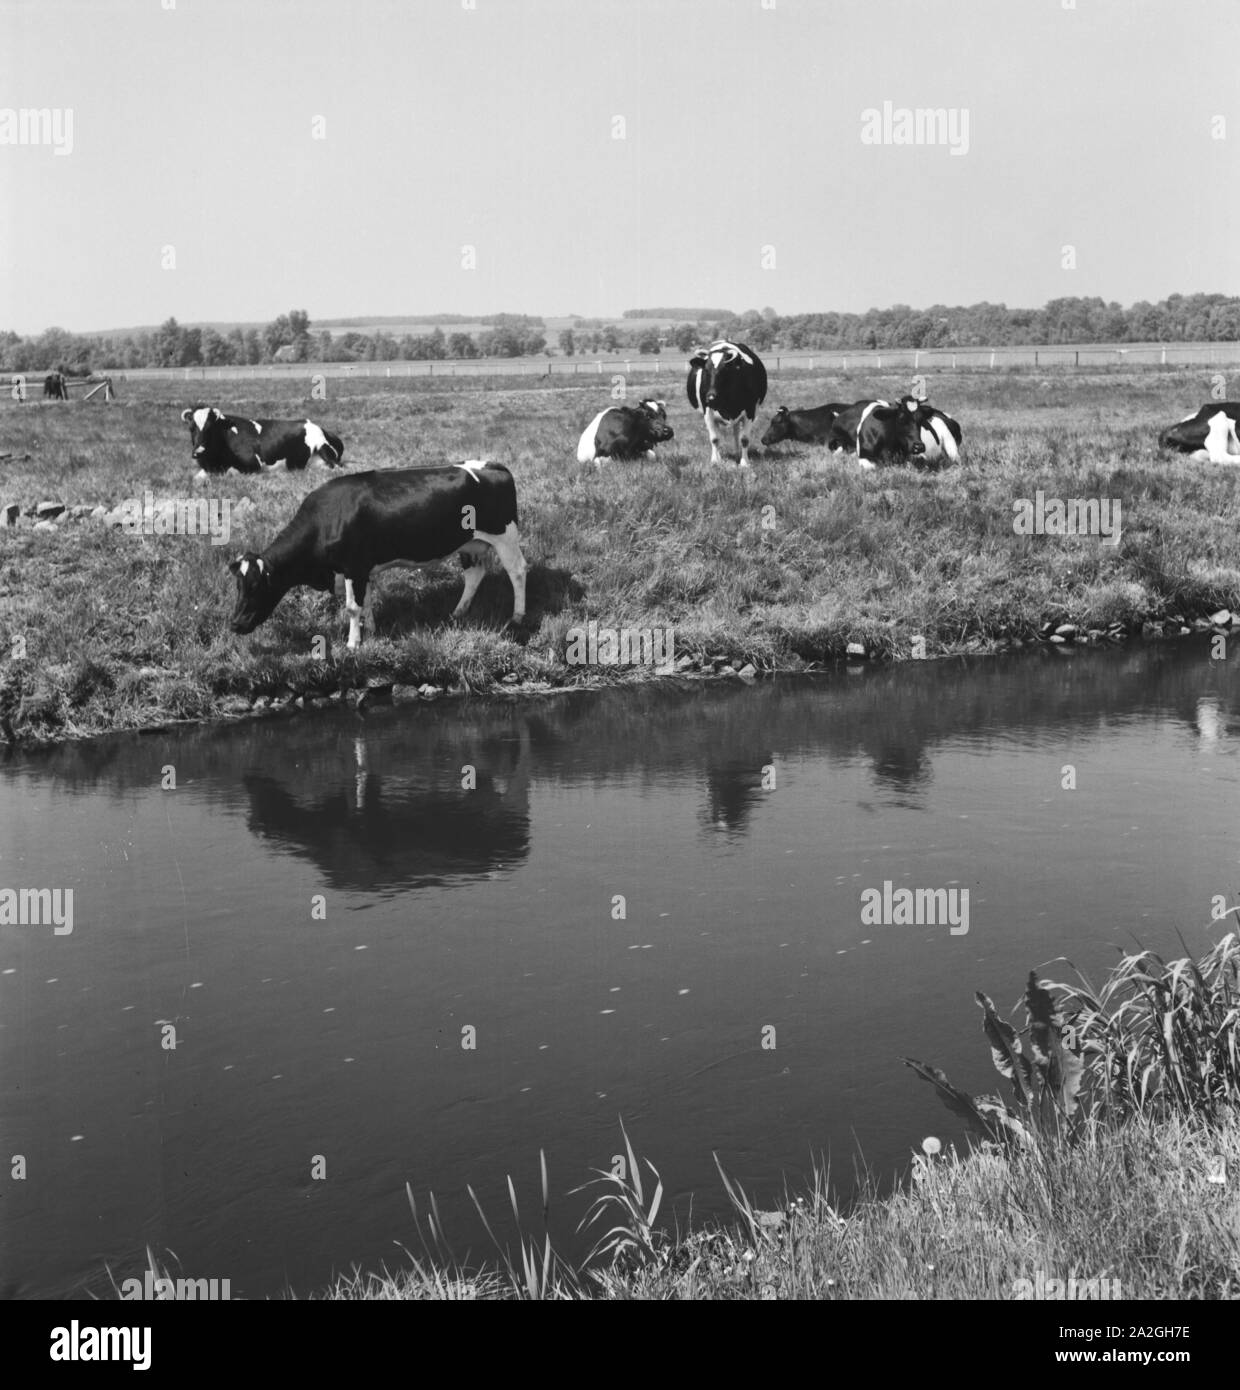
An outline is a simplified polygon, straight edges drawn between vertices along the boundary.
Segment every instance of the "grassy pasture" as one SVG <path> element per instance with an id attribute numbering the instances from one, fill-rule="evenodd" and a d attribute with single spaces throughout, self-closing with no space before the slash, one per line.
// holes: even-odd
<path id="1" fill-rule="evenodd" d="M 0 503 L 116 504 L 124 498 L 205 496 L 255 504 L 232 517 L 229 544 L 214 547 L 206 537 L 127 535 L 90 521 L 0 530 L 0 715 L 19 739 L 56 739 L 240 711 L 256 697 L 311 700 L 370 683 L 485 689 L 497 681 L 552 684 L 641 676 L 639 672 L 566 666 L 566 632 L 589 619 L 614 627 L 673 626 L 677 652 L 775 670 L 840 659 L 851 641 L 877 656 L 909 656 L 914 635 L 924 636 L 927 656 L 986 650 L 1033 638 L 1047 620 L 1100 629 L 1240 609 L 1237 471 L 1160 454 L 1155 435 L 1206 398 L 1204 373 L 1175 369 L 932 374 L 930 397 L 964 424 L 962 463 L 937 474 L 895 467 L 866 473 L 815 448 L 755 449 L 753 468 L 711 467 L 704 426 L 686 403 L 679 369 L 628 378 L 628 398 L 665 397 L 677 439 L 652 463 L 580 467 L 574 459 L 579 431 L 609 400 L 610 377 L 585 375 L 553 385 L 526 378 L 328 380 L 328 400 L 310 401 L 310 367 L 304 378 L 207 384 L 220 408 L 252 414 L 309 415 L 343 435 L 350 468 L 388 468 L 487 457 L 513 468 L 529 569 L 529 632 L 503 631 L 512 593 L 501 571 L 488 577 L 463 623 L 446 622 L 461 586 L 456 567 L 382 577 L 373 585 L 365 644 L 348 655 L 339 600 L 300 589 L 250 638 L 228 632 L 234 586 L 225 564 L 241 548 L 262 549 L 326 473 L 217 480 L 196 490 L 181 408 L 203 403 L 201 383 L 121 382 L 118 403 L 0 405 Z M 1016 536 L 1012 504 L 1041 488 L 1048 498 L 1116 498 L 1122 505 L 1123 538 L 1117 547 L 1090 537 Z M 907 390 L 907 376 L 789 372 L 773 380 L 756 437 L 777 408 Z M 328 660 L 311 655 L 315 636 L 328 638 Z"/>

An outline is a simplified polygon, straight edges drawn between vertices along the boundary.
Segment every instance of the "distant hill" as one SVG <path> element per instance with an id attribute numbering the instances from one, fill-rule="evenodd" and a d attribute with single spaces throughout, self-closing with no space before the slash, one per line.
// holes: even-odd
<path id="1" fill-rule="evenodd" d="M 702 321 L 712 322 L 729 319 L 734 316 L 731 310 L 716 308 L 673 308 L 647 308 L 626 310 L 623 314 L 623 319 L 640 319 L 684 321 L 695 323 Z"/>
<path id="2" fill-rule="evenodd" d="M 730 310 L 673 308 L 669 309 L 627 310 L 620 316 L 583 317 L 579 315 L 543 316 L 501 312 L 479 315 L 449 313 L 366 315 L 311 319 L 311 333 L 327 330 L 337 336 L 346 332 L 369 333 L 379 330 L 397 337 L 407 334 L 427 335 L 437 327 L 476 334 L 503 323 L 537 324 L 550 331 L 581 325 L 600 328 L 623 323 L 628 327 L 652 327 L 673 322 L 717 322 L 731 317 Z M 268 320 L 240 320 L 218 321 L 178 320 L 182 328 L 211 328 L 224 337 L 235 329 L 263 331 Z M 149 324 L 84 331 L 78 336 L 93 338 L 119 338 L 156 333 L 160 325 Z"/>
<path id="3" fill-rule="evenodd" d="M 379 327 L 389 330 L 407 324 L 435 326 L 450 326 L 486 322 L 487 316 L 441 313 L 427 314 L 374 315 L 312 320 L 312 328 L 319 329 L 359 330 L 364 327 Z"/>
<path id="4" fill-rule="evenodd" d="M 222 336 L 226 336 L 235 329 L 239 328 L 244 332 L 251 329 L 262 330 L 267 324 L 267 319 L 253 321 L 185 321 L 181 327 L 212 328 Z M 83 330 L 75 336 L 94 338 L 135 336 L 156 333 L 161 325 L 151 324 L 96 330 Z"/>

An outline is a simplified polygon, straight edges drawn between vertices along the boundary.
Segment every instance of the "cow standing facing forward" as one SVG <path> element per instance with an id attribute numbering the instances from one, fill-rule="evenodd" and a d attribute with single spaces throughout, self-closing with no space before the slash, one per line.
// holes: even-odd
<path id="1" fill-rule="evenodd" d="M 686 388 L 690 405 L 703 414 L 711 443 L 711 463 L 723 462 L 718 448 L 720 427 L 728 427 L 732 432 L 734 450 L 738 453 L 740 466 L 748 466 L 749 432 L 767 389 L 767 372 L 757 354 L 745 344 L 720 339 L 704 349 L 697 350 L 690 360 Z"/>

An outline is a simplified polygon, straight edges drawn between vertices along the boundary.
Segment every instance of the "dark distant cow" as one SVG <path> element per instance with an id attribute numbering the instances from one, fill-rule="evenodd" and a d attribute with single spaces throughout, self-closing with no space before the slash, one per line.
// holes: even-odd
<path id="1" fill-rule="evenodd" d="M 871 469 L 883 461 L 905 462 L 910 459 L 919 459 L 926 453 L 916 415 L 901 403 L 893 405 L 883 400 L 862 400 L 850 405 L 837 416 L 832 426 L 828 443 L 833 450 L 854 455 L 860 467 Z"/>
<path id="2" fill-rule="evenodd" d="M 767 376 L 764 364 L 746 344 L 720 340 L 703 349 L 697 349 L 690 360 L 686 388 L 690 405 L 703 414 L 711 443 L 711 463 L 722 463 L 719 451 L 719 428 L 726 425 L 732 432 L 734 450 L 738 452 L 740 466 L 748 466 L 749 431 L 767 391 Z"/>
<path id="3" fill-rule="evenodd" d="M 1240 440 L 1237 433 L 1240 422 L 1240 401 L 1219 401 L 1205 403 L 1196 411 L 1162 433 L 1159 439 L 1160 446 L 1187 454 L 1192 461 L 1228 464 L 1240 464 Z"/>
<path id="4" fill-rule="evenodd" d="M 196 480 L 233 470 L 243 473 L 256 473 L 282 465 L 289 470 L 304 469 L 311 460 L 329 467 L 339 465 L 343 454 L 343 443 L 338 436 L 307 419 L 297 420 L 256 419 L 224 414 L 213 406 L 183 410 L 181 418 L 189 425 L 193 458 L 200 465 Z"/>
<path id="5" fill-rule="evenodd" d="M 466 612 L 484 576 L 483 557 L 493 551 L 510 578 L 514 592 L 513 624 L 520 625 L 524 619 L 526 564 L 520 546 L 515 488 L 511 473 L 502 466 L 479 460 L 448 466 L 363 472 L 332 479 L 307 495 L 289 523 L 262 553 L 246 552 L 229 564 L 237 582 L 237 600 L 231 623 L 232 631 L 246 635 L 265 622 L 286 592 L 302 585 L 332 593 L 336 574 L 345 575 L 345 606 L 349 619 L 348 647 L 360 645 L 365 594 L 372 572 L 398 566 L 416 568 L 459 554 L 465 569 L 464 590 L 452 616 Z"/>
<path id="6" fill-rule="evenodd" d="M 54 371 L 45 377 L 43 387 L 43 395 L 45 399 L 69 400 L 64 375 L 58 371 Z"/>
<path id="7" fill-rule="evenodd" d="M 941 463 L 945 460 L 955 463 L 959 456 L 958 450 L 962 442 L 962 430 L 958 422 L 939 409 L 910 395 L 901 398 L 900 404 L 915 415 L 924 449 L 921 461 L 932 465 Z"/>
<path id="8" fill-rule="evenodd" d="M 833 424 L 837 415 L 848 407 L 844 403 L 832 403 L 815 408 L 797 409 L 781 407 L 775 414 L 761 441 L 764 448 L 787 440 L 807 444 L 824 444 L 828 442 Z"/>
<path id="9" fill-rule="evenodd" d="M 665 401 L 643 400 L 636 406 L 613 406 L 598 413 L 582 433 L 577 450 L 577 458 L 580 463 L 599 462 L 604 458 L 629 459 L 641 457 L 654 459 L 654 445 L 672 440 L 674 432 L 667 422 Z"/>

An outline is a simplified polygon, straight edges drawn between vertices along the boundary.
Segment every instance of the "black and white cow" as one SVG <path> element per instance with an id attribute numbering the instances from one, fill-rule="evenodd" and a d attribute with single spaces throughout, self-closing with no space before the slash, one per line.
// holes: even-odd
<path id="1" fill-rule="evenodd" d="M 328 467 L 339 465 L 343 454 L 343 443 L 338 436 L 307 419 L 295 420 L 258 419 L 224 414 L 212 406 L 183 410 L 181 418 L 189 425 L 193 458 L 199 465 L 198 482 L 211 474 L 221 474 L 233 469 L 242 473 L 255 473 L 281 465 L 290 470 L 304 469 L 312 459 Z"/>
<path id="2" fill-rule="evenodd" d="M 811 444 L 824 444 L 828 442 L 835 419 L 847 406 L 841 403 L 830 403 L 816 408 L 792 409 L 781 407 L 775 414 L 761 441 L 764 448 L 788 440 L 798 443 Z"/>
<path id="3" fill-rule="evenodd" d="M 832 426 L 828 442 L 831 450 L 854 455 L 860 467 L 871 469 L 884 460 L 902 462 L 923 456 L 925 451 L 916 411 L 909 410 L 903 403 L 892 404 L 884 400 L 862 400 L 852 404 L 838 414 Z"/>
<path id="4" fill-rule="evenodd" d="M 45 399 L 69 400 L 64 375 L 58 371 L 54 371 L 45 377 L 43 387 L 43 395 Z"/>
<path id="5" fill-rule="evenodd" d="M 690 360 L 686 387 L 689 404 L 703 415 L 711 442 L 711 463 L 720 463 L 719 432 L 721 426 L 729 427 L 733 436 L 733 449 L 738 452 L 740 466 L 748 466 L 749 433 L 759 405 L 764 401 L 767 388 L 767 372 L 757 354 L 745 344 L 720 339 L 704 349 L 696 350 Z"/>
<path id="6" fill-rule="evenodd" d="M 337 573 L 345 576 L 345 605 L 349 620 L 348 646 L 355 649 L 361 642 L 363 605 L 371 572 L 394 567 L 419 567 L 459 554 L 465 570 L 463 592 L 452 616 L 464 614 L 483 580 L 488 549 L 497 557 L 510 578 L 514 593 L 513 624 L 524 620 L 526 564 L 520 547 L 515 486 L 510 472 L 502 466 L 477 460 L 454 465 L 358 473 L 333 479 L 308 494 L 289 523 L 262 553 L 246 552 L 229 564 L 237 582 L 237 602 L 231 621 L 232 631 L 246 635 L 265 622 L 286 592 L 302 584 L 331 593 Z"/>
<path id="7" fill-rule="evenodd" d="M 1159 439 L 1160 446 L 1188 454 L 1192 461 L 1228 464 L 1240 464 L 1240 439 L 1237 432 L 1240 425 L 1240 401 L 1212 401 L 1203 405 L 1196 411 L 1162 433 Z"/>
<path id="8" fill-rule="evenodd" d="M 641 457 L 654 459 L 654 445 L 672 440 L 674 432 L 667 422 L 665 401 L 643 400 L 636 406 L 612 406 L 598 413 L 582 433 L 577 450 L 577 458 L 580 463 L 599 462 L 604 458 L 629 459 Z"/>
<path id="9" fill-rule="evenodd" d="M 954 463 L 959 459 L 959 447 L 962 443 L 963 434 L 960 424 L 944 412 L 913 396 L 903 396 L 900 403 L 915 416 L 924 450 L 919 462 L 933 465 L 942 463 L 944 459 Z"/>

